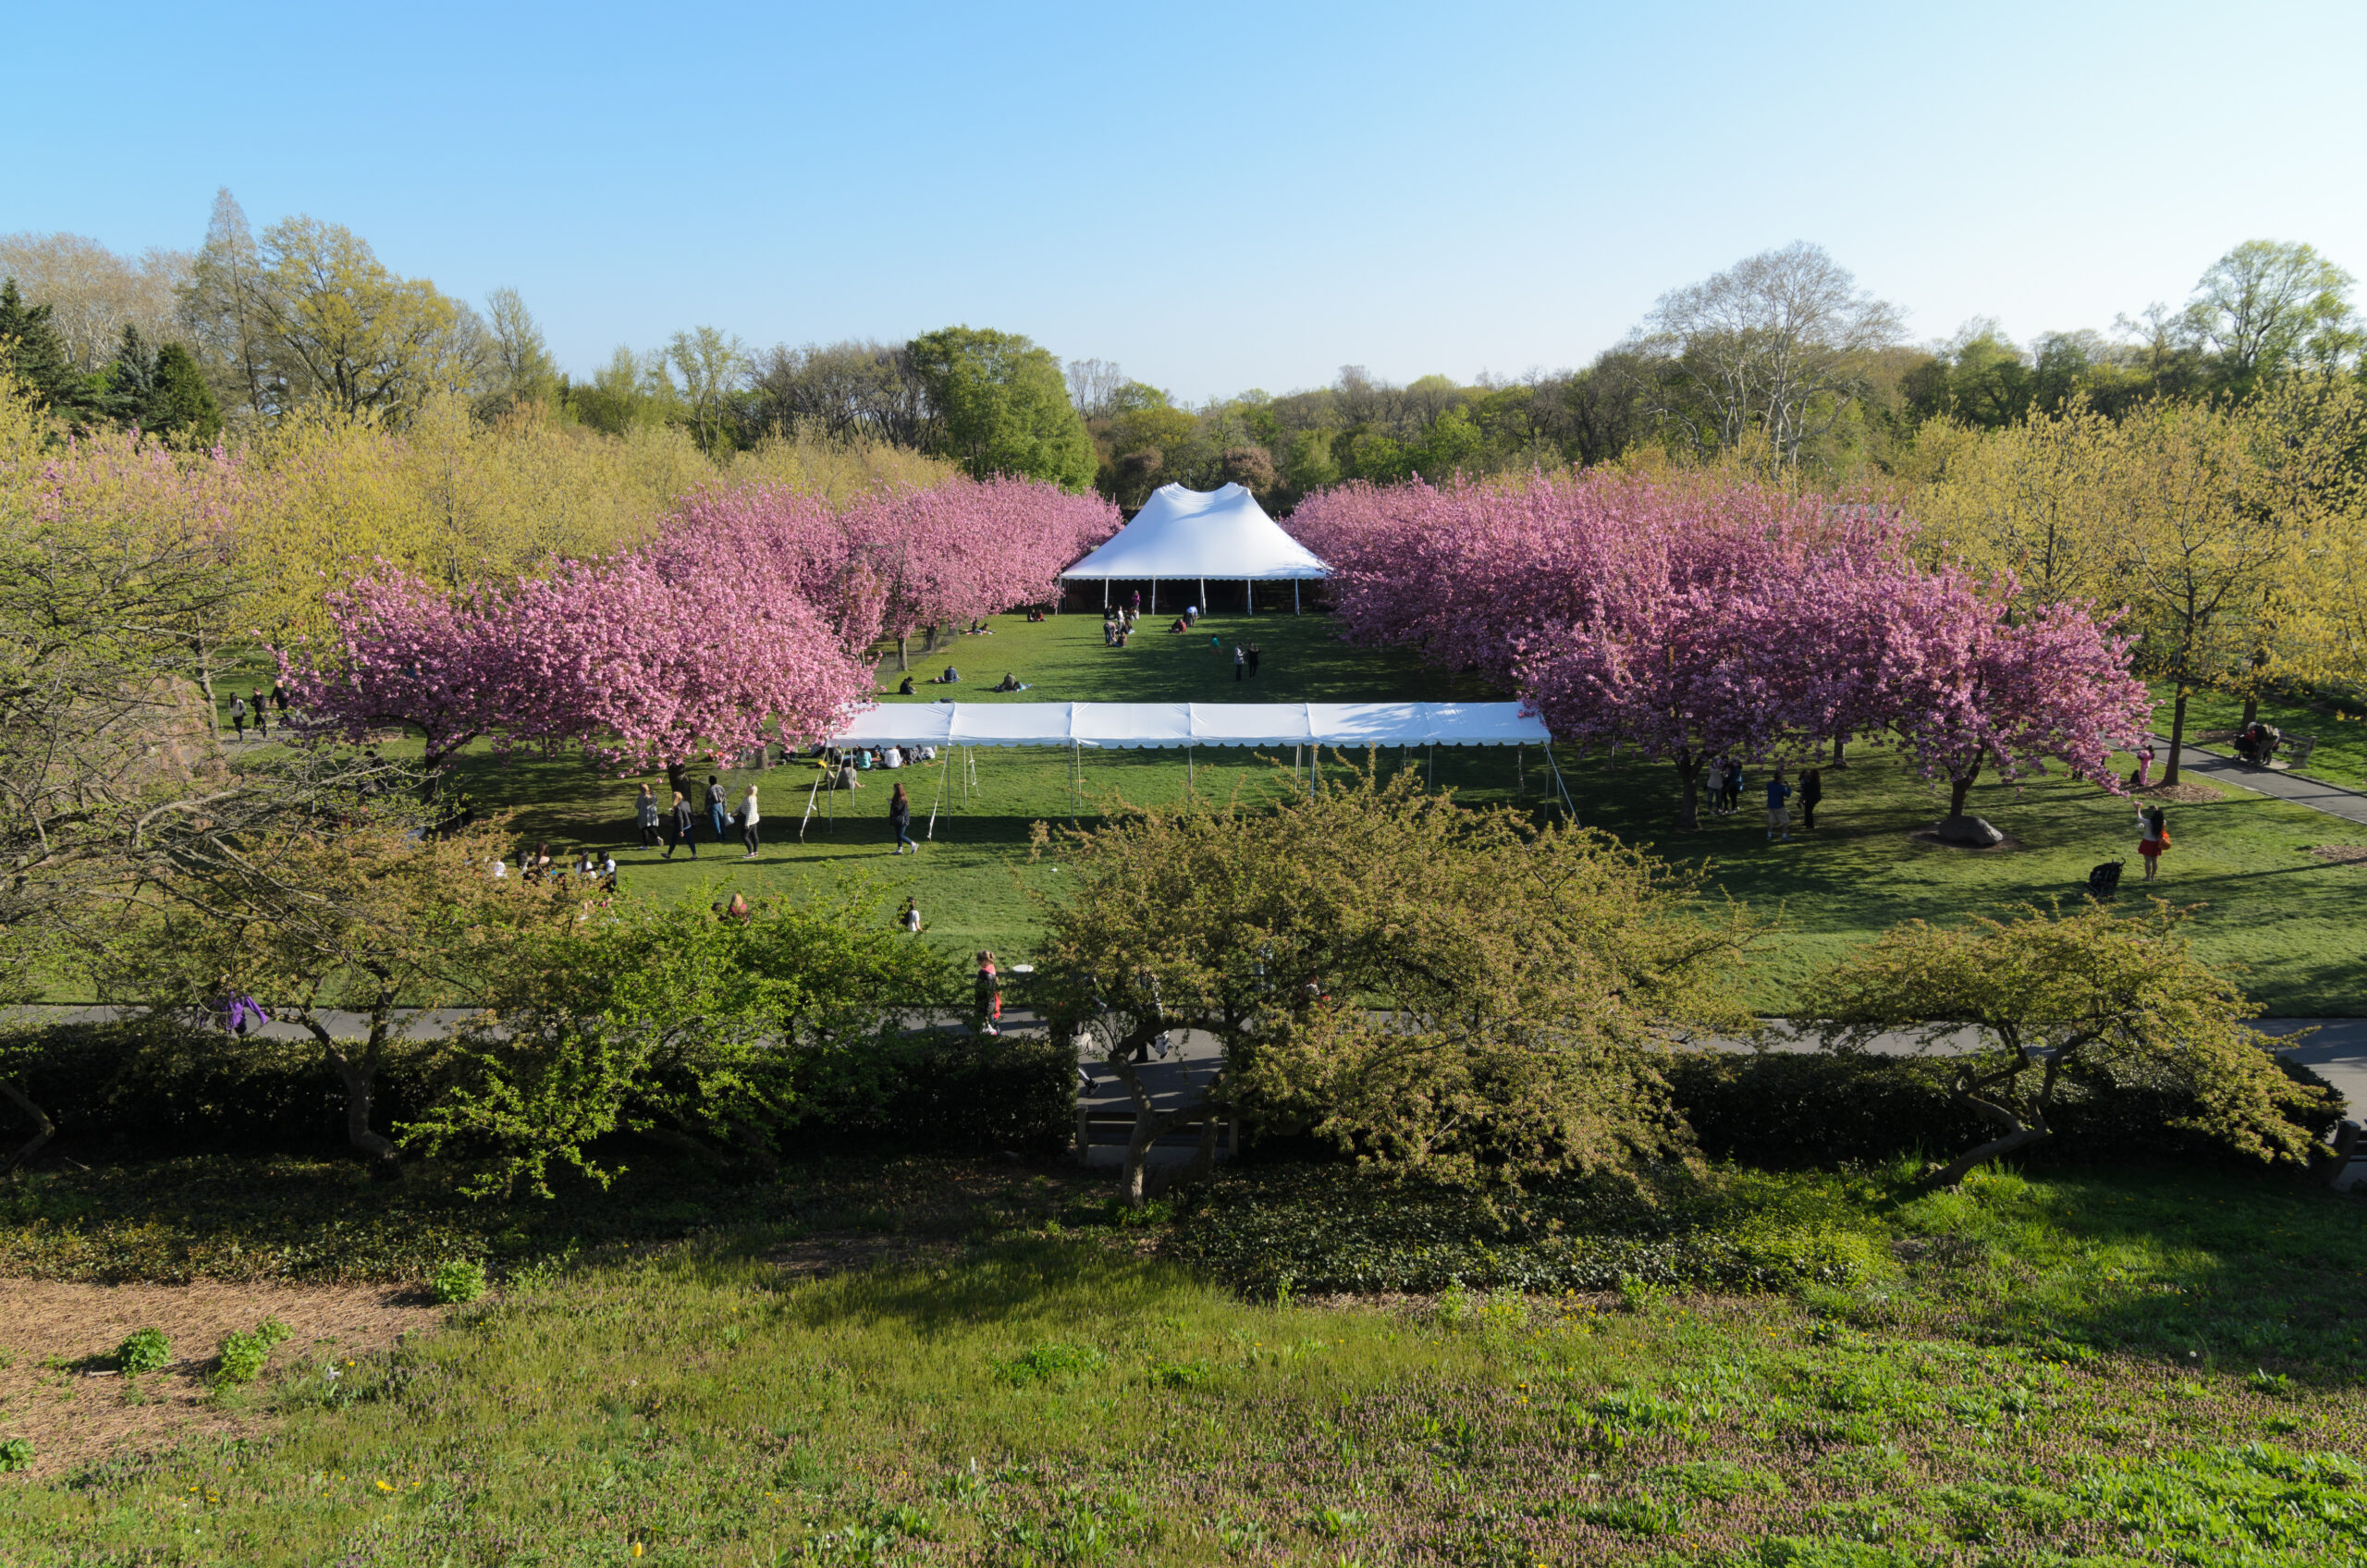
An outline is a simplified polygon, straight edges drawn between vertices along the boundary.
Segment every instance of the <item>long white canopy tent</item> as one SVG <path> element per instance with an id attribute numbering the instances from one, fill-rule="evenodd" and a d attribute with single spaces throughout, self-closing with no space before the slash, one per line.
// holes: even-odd
<path id="1" fill-rule="evenodd" d="M 1502 746 L 1541 748 L 1558 797 L 1575 822 L 1576 810 L 1552 758 L 1550 729 L 1516 702 L 1426 702 L 1234 704 L 1188 703 L 939 703 L 879 704 L 852 717 L 829 743 L 840 750 L 936 746 L 949 770 L 958 749 L 979 747 L 1055 747 L 1072 750 L 1072 815 L 1085 750 L 1184 748 L 1204 746 L 1293 748 L 1294 769 L 1304 748 L 1312 778 L 1323 748 L 1346 751 L 1381 747 Z M 975 780 L 974 762 L 963 763 L 964 794 Z M 932 807 L 929 836 L 933 837 L 937 807 Z"/>
<path id="2" fill-rule="evenodd" d="M 1159 582 L 1196 582 L 1200 607 L 1207 608 L 1208 580 L 1244 582 L 1246 606 L 1255 609 L 1255 582 L 1291 581 L 1294 612 L 1298 606 L 1298 583 L 1329 577 L 1329 567 L 1280 527 L 1244 487 L 1231 483 L 1213 492 L 1197 492 L 1172 484 L 1159 488 L 1141 510 L 1117 534 L 1060 574 L 1064 581 L 1101 581 L 1107 608 L 1111 582 L 1119 581 L 1148 582 L 1151 591 L 1149 608 L 1155 613 Z"/>

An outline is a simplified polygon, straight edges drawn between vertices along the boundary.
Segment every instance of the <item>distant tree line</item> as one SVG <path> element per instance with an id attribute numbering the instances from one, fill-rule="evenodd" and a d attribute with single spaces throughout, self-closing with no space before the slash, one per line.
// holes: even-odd
<path id="1" fill-rule="evenodd" d="M 1063 361 L 1024 336 L 961 325 L 897 342 L 865 339 L 757 349 L 713 325 L 686 328 L 653 349 L 620 348 L 586 379 L 562 374 L 519 292 L 497 288 L 479 309 L 385 267 L 366 241 L 341 227 L 300 214 L 256 232 L 225 190 L 199 250 L 125 258 L 72 235 L 0 237 L 0 274 L 17 280 L 0 311 L 6 369 L 65 416 L 201 440 L 319 405 L 400 426 L 437 396 L 460 396 L 490 421 L 527 405 L 607 435 L 679 428 L 712 460 L 788 436 L 898 447 L 937 455 L 981 479 L 1003 472 L 1096 489 L 1131 509 L 1160 484 L 1244 484 L 1277 511 L 1330 484 L 1586 467 L 1622 459 L 1690 464 L 1735 455 L 1829 485 L 1908 471 L 1925 426 L 1996 430 L 2079 409 L 2114 420 L 2161 400 L 2241 401 L 2301 371 L 2355 377 L 2362 337 L 2348 273 L 2306 244 L 2250 239 L 2210 264 L 2183 305 L 2157 303 L 2103 330 L 2058 330 L 2018 344 L 1983 317 L 1943 343 L 1909 344 L 1897 306 L 1870 295 L 1822 249 L 1803 242 L 1767 251 L 1663 295 L 1626 337 L 1583 367 L 1465 382 L 1434 374 L 1400 386 L 1350 365 L 1328 386 L 1275 395 L 1257 389 L 1193 407 L 1097 358 Z"/>

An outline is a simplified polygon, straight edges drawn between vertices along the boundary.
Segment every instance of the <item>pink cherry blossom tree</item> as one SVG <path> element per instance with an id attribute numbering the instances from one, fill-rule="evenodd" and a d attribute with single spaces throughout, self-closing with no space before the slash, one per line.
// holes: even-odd
<path id="1" fill-rule="evenodd" d="M 2051 756 L 2102 782 L 2107 737 L 2141 729 L 2126 649 L 2079 606 L 2020 627 L 1958 574 L 1925 569 L 1912 557 L 1912 526 L 1893 509 L 1686 476 L 1672 480 L 1596 472 L 1511 483 L 1344 486 L 1310 496 L 1289 520 L 1293 532 L 1331 563 L 1343 631 L 1352 641 L 1417 645 L 1434 663 L 1478 669 L 1523 693 L 1561 739 L 1671 761 L 1682 780 L 1681 826 L 1698 826 L 1699 782 L 1714 757 L 1806 759 L 1853 736 L 1901 737 L 1920 771 L 1952 780 L 1956 805 L 1984 766 L 2012 778 Z"/>
<path id="2" fill-rule="evenodd" d="M 776 735 L 788 745 L 828 734 L 869 692 L 868 675 L 823 616 L 772 577 L 754 570 L 702 582 L 662 568 L 649 550 L 598 560 L 562 563 L 547 576 L 500 587 L 475 586 L 458 597 L 386 565 L 328 599 L 337 644 L 325 659 L 300 648 L 280 651 L 281 677 L 311 722 L 357 741 L 389 722 L 416 727 L 424 737 L 430 778 L 461 748 L 481 738 L 554 750 L 572 747 L 620 772 L 663 768 L 678 789 L 694 759 L 732 757 Z"/>
<path id="3" fill-rule="evenodd" d="M 1969 789 L 1986 769 L 2008 782 L 2033 773 L 2043 761 L 2059 762 L 2072 773 L 2117 794 L 2122 787 L 2107 766 L 2112 753 L 2149 729 L 2153 705 L 2145 686 L 2129 672 L 2130 639 L 2080 604 L 2058 603 L 2017 618 L 2012 608 L 2012 582 L 1981 586 L 1951 572 L 1939 572 L 1903 631 L 1913 642 L 1915 674 L 1903 685 L 1895 726 L 1912 765 L 1922 777 L 1948 783 L 1951 816 L 1964 815 Z"/>

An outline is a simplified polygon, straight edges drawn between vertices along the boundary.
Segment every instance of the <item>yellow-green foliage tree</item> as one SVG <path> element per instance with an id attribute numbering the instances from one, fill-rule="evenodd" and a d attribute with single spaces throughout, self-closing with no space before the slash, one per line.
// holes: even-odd
<path id="1" fill-rule="evenodd" d="M 2367 619 L 2356 585 L 2367 580 L 2367 537 L 2361 522 L 2362 459 L 2367 459 L 2367 402 L 2348 377 L 2285 377 L 2242 404 L 2154 401 L 2111 420 L 2079 404 L 1990 433 L 1959 426 L 1927 426 L 1919 485 L 1908 494 L 1929 552 L 2016 582 L 2019 597 L 2033 605 L 2079 599 L 2128 613 L 2142 672 L 2172 684 L 2170 738 L 2183 743 L 2189 698 L 2205 687 L 2243 693 L 2249 717 L 2263 690 L 2283 682 L 2354 682 L 2367 677 Z M 2176 746 L 2165 779 L 2177 782 Z"/>
<path id="2" fill-rule="evenodd" d="M 1127 1158 L 1127 1194 L 1141 1203 L 1143 1159 L 1155 1138 L 1219 1107 L 1315 1133 L 1385 1170 L 1459 1182 L 1510 1181 L 1570 1170 L 1615 1170 L 1684 1152 L 1689 1140 L 1653 1060 L 1696 1031 L 1752 1032 L 1732 981 L 1753 928 L 1740 912 L 1699 902 L 1699 879 L 1591 830 L 1534 827 L 1515 813 L 1473 813 L 1401 776 L 1386 783 L 1351 770 L 1347 781 L 1265 800 L 1128 811 L 1102 827 L 1061 836 L 1059 853 L 1070 896 L 1050 907 L 1038 962 L 1058 1016 L 1094 1035 L 1100 1055 L 1131 1089 L 1138 1115 Z M 1207 1031 L 1224 1044 L 1225 1064 L 1204 1102 L 1157 1110 L 1132 1062 L 1136 1051 L 1173 1028 Z"/>
<path id="3" fill-rule="evenodd" d="M 325 631 L 323 594 L 381 558 L 445 586 L 538 572 L 555 560 L 606 554 L 647 540 L 674 502 L 699 485 L 761 481 L 791 485 L 842 504 L 882 485 L 926 487 L 953 473 L 950 464 L 889 446 L 785 435 L 712 462 L 680 426 L 632 425 L 617 436 L 559 421 L 541 405 L 523 405 L 486 423 L 457 394 L 429 398 L 399 430 L 371 415 L 347 417 L 323 409 L 284 419 L 258 432 L 251 450 L 251 495 L 235 529 L 239 556 L 258 584 L 255 624 L 277 640 Z"/>
<path id="4" fill-rule="evenodd" d="M 2197 959 L 2179 926 L 2185 914 L 2157 900 L 2144 913 L 2124 916 L 2091 901 L 2068 915 L 2029 908 L 2003 920 L 1982 918 L 1952 929 L 1912 921 L 1810 978 L 1795 1011 L 1798 1019 L 1821 1026 L 1828 1049 L 1864 1052 L 1878 1035 L 1905 1034 L 1935 1043 L 1971 1029 L 1973 1047 L 1954 1056 L 1953 1096 L 1992 1126 L 1995 1134 L 1927 1172 L 1928 1184 L 1951 1185 L 1978 1167 L 2052 1137 L 2050 1119 L 2064 1085 L 2167 1088 L 2184 1096 L 2192 1109 L 2168 1125 L 2200 1133 L 2262 1162 L 2307 1163 L 2315 1146 L 2309 1121 L 2331 1121 L 2339 1097 L 2291 1080 L 2271 1054 L 2271 1041 L 2248 1026 L 2251 1005 L 2226 977 Z"/>

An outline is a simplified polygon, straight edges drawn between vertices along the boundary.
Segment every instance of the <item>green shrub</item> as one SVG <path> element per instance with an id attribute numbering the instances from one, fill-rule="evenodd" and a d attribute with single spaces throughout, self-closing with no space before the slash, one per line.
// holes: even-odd
<path id="1" fill-rule="evenodd" d="M 1064 1381 L 1098 1369 L 1106 1364 L 1106 1357 L 1096 1348 L 1045 1341 L 1033 1346 L 998 1367 L 1002 1378 L 1015 1385 Z"/>
<path id="2" fill-rule="evenodd" d="M 18 1472 L 31 1468 L 35 1450 L 30 1439 L 19 1438 L 0 1439 L 0 1474 Z"/>
<path id="3" fill-rule="evenodd" d="M 1944 1060 L 1795 1052 L 1705 1051 L 1676 1056 L 1661 1064 L 1677 1106 L 1708 1155 L 1762 1167 L 1883 1161 L 1910 1152 L 1962 1149 L 1982 1141 L 1993 1130 L 1948 1095 L 1953 1068 Z M 2200 1109 L 2191 1095 L 2162 1084 L 2092 1074 L 2064 1085 L 2050 1121 L 2055 1134 L 2017 1157 L 2044 1162 L 2168 1158 L 2223 1160 L 2230 1157 L 2215 1140 L 2177 1125 Z M 2305 1066 L 2286 1062 L 2287 1073 L 2303 1082 L 2321 1082 Z"/>
<path id="4" fill-rule="evenodd" d="M 171 1350 L 169 1339 L 158 1329 L 145 1328 L 129 1334 L 117 1347 L 113 1357 L 117 1371 L 127 1375 L 139 1375 L 162 1370 L 171 1364 Z"/>
<path id="5" fill-rule="evenodd" d="M 430 1292 L 436 1303 L 447 1305 L 461 1305 L 476 1301 L 484 1295 L 488 1288 L 485 1271 L 482 1263 L 473 1259 L 448 1259 L 437 1266 L 428 1280 Z"/>
<path id="6" fill-rule="evenodd" d="M 251 1333 L 233 1331 L 224 1336 L 213 1378 L 216 1387 L 251 1383 L 261 1375 L 273 1350 L 291 1336 L 291 1329 L 276 1318 L 265 1318 Z"/>

